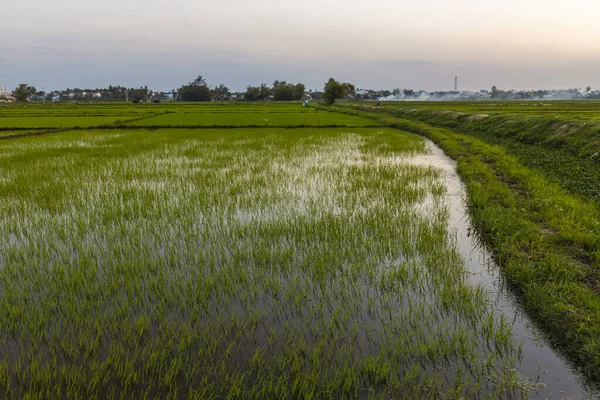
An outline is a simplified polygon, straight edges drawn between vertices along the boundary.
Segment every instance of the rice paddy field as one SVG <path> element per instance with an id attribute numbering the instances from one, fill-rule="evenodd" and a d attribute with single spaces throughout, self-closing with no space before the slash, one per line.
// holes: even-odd
<path id="1" fill-rule="evenodd" d="M 195 107 L 179 104 L 115 105 L 97 106 L 99 105 L 76 104 L 21 107 L 0 107 L 0 132 L 15 130 L 101 127 L 120 126 L 174 127 L 184 126 L 197 127 L 214 126 L 223 127 L 258 126 L 284 127 L 295 126 L 367 126 L 374 123 L 369 119 L 320 111 L 306 107 L 292 107 L 288 104 L 259 105 L 231 106 L 218 104 L 210 106 L 202 105 Z"/>
<path id="2" fill-rule="evenodd" d="M 206 105 L 76 105 L 0 107 L 0 259 L 0 392 L 4 398 L 163 399 L 408 398 L 596 398 L 599 393 L 574 357 L 554 345 L 545 326 L 531 320 L 518 294 L 508 286 L 495 254 L 486 249 L 485 233 L 471 223 L 465 200 L 475 192 L 460 182 L 455 163 L 425 137 L 393 126 L 369 114 L 337 113 L 335 109 L 305 108 L 295 104 L 216 104 Z"/>

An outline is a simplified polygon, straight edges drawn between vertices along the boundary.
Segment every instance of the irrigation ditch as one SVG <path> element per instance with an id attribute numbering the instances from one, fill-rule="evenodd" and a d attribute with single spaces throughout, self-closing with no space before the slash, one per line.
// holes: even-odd
<path id="1" fill-rule="evenodd" d="M 488 293 L 490 301 L 496 311 L 510 322 L 513 336 L 521 345 L 521 356 L 519 362 L 515 367 L 523 376 L 538 377 L 540 385 L 534 385 L 532 391 L 528 393 L 528 398 L 549 399 L 600 399 L 600 387 L 586 381 L 581 372 L 557 347 L 552 345 L 550 338 L 528 317 L 514 292 L 509 289 L 492 255 L 473 228 L 466 201 L 468 194 L 465 186 L 457 172 L 457 162 L 445 155 L 442 149 L 428 139 L 429 154 L 416 156 L 406 161 L 412 164 L 423 166 L 428 166 L 442 170 L 447 191 L 447 199 L 449 210 L 449 228 L 456 236 L 459 251 L 466 262 L 466 267 L 469 274 L 469 281 L 476 285 L 482 285 Z"/>

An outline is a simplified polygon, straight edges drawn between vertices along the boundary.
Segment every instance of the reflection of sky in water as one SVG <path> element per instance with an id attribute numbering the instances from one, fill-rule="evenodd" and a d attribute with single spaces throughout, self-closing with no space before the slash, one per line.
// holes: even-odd
<path id="1" fill-rule="evenodd" d="M 397 157 L 392 154 L 362 151 L 368 136 L 348 134 L 300 141 L 283 156 L 275 146 L 266 153 L 244 150 L 249 143 L 238 143 L 222 149 L 223 140 L 210 145 L 188 141 L 109 161 L 81 171 L 73 186 L 72 206 L 57 214 L 32 206 L 4 216 L 6 224 L 17 223 L 28 235 L 0 237 L 0 250 L 17 247 L 26 248 L 26 257 L 35 257 L 38 245 L 51 242 L 55 259 L 75 264 L 81 256 L 90 255 L 109 265 L 116 260 L 128 261 L 128 249 L 137 249 L 133 259 L 142 259 L 160 268 L 172 256 L 178 266 L 168 265 L 169 279 L 191 285 L 209 277 L 216 282 L 230 282 L 230 290 L 245 290 L 253 275 L 261 275 L 260 286 L 245 298 L 225 292 L 222 300 L 198 317 L 218 328 L 218 319 L 234 312 L 243 317 L 259 309 L 262 321 L 279 335 L 286 335 L 284 322 L 290 322 L 291 329 L 298 329 L 309 342 L 317 342 L 322 336 L 325 322 L 341 309 L 349 319 L 338 328 L 344 336 L 349 326 L 357 326 L 356 347 L 348 347 L 359 355 L 379 354 L 380 346 L 395 345 L 400 337 L 410 360 L 419 345 L 443 327 L 452 333 L 464 326 L 463 315 L 445 312 L 439 300 L 440 271 L 424 267 L 428 251 L 415 250 L 423 224 L 433 219 L 444 221 L 447 205 L 450 212 L 450 228 L 455 230 L 459 252 L 466 258 L 471 281 L 485 286 L 499 311 L 512 323 L 516 339 L 525 338 L 522 363 L 517 368 L 525 376 L 535 378 L 539 362 L 542 381 L 549 385 L 540 396 L 556 397 L 561 389 L 572 396 L 584 393 L 568 369 L 553 352 L 529 337 L 538 337 L 515 307 L 511 297 L 501 290 L 493 269 L 488 270 L 489 255 L 472 245 L 462 199 L 465 193 L 451 161 L 431 145 L 429 155 Z M 403 173 L 422 180 L 405 182 L 407 191 L 424 189 L 423 194 L 401 204 L 388 196 Z M 92 135 L 78 141 L 54 139 L 54 149 L 64 148 L 67 143 L 105 145 L 111 135 Z M 93 229 L 82 229 L 100 216 L 106 207 L 127 218 L 110 218 Z M 449 196 L 447 204 L 428 193 L 440 182 L 443 175 Z M 314 229 L 324 222 L 340 228 L 329 242 L 318 235 L 332 231 Z M 312 277 L 319 263 L 326 265 L 327 285 Z M 38 147 L 34 140 L 9 149 L 14 155 Z M 270 264 L 273 257 L 290 257 L 289 271 L 277 270 L 282 265 Z M 402 254 L 394 240 L 405 235 L 412 254 Z M 485 343 L 478 331 L 470 336 L 479 356 Z M 258 344 L 269 346 L 268 329 L 258 327 Z M 239 351 L 240 361 L 257 345 L 248 341 Z M 71 156 L 54 157 L 54 164 L 70 167 Z M 390 271 L 403 276 L 385 288 Z M 460 360 L 440 373 L 451 378 Z M 398 260 L 380 259 L 383 252 L 406 257 Z M 203 157 L 183 157 L 182 152 L 196 149 Z M 370 177 L 376 184 L 384 172 L 379 191 L 363 178 Z M 330 251 L 331 242 L 345 250 L 343 254 Z M 424 369 L 431 373 L 438 366 L 425 362 Z M 235 268 L 244 269 L 239 281 L 228 281 L 241 272 Z M 282 344 L 276 342 L 271 349 L 280 352 Z M 367 231 L 373 231 L 379 235 L 368 239 Z M 216 284 L 219 291 L 227 290 L 227 285 Z M 390 231 L 397 233 L 394 239 L 385 234 Z M 372 214 L 379 218 L 374 221 L 367 219 Z M 214 269 L 201 272 L 208 264 Z M 386 199 L 394 208 L 386 207 Z"/>

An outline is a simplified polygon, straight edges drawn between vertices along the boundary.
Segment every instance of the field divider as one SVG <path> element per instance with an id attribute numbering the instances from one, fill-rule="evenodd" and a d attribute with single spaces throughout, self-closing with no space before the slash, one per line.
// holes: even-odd
<path id="1" fill-rule="evenodd" d="M 100 130 L 119 128 L 117 129 L 139 130 L 150 129 L 148 130 L 165 129 L 245 129 L 262 129 L 267 128 L 290 129 L 323 128 L 381 128 L 380 124 L 364 125 L 332 124 L 310 125 L 312 124 L 282 125 L 270 125 L 258 124 L 236 125 L 220 125 L 218 124 L 208 125 L 125 125 L 102 125 L 89 128 L 87 129 L 102 129 Z"/>
<path id="2" fill-rule="evenodd" d="M 76 128 L 78 127 L 73 128 L 69 127 L 70 128 L 43 128 L 34 132 L 30 132 L 23 133 L 11 135 L 0 135 L 0 140 L 14 139 L 18 138 L 34 136 L 40 136 L 49 134 L 66 132 L 74 130 L 83 129 L 87 128 Z M 26 130 L 31 131 L 31 127 L 30 129 Z"/>
<path id="3" fill-rule="evenodd" d="M 127 119 L 118 123 L 119 125 L 128 123 L 135 122 L 160 116 L 175 113 L 174 111 L 166 111 L 164 112 L 154 113 L 149 115 L 145 115 L 141 117 L 131 118 L 132 119 Z"/>
<path id="4" fill-rule="evenodd" d="M 154 130 L 167 129 L 190 130 L 197 130 L 220 129 L 224 130 L 245 129 L 303 129 L 312 128 L 316 129 L 337 128 L 368 129 L 381 128 L 381 125 L 376 124 L 370 125 L 350 125 L 338 124 L 316 125 L 308 125 L 305 124 L 301 125 L 155 125 L 145 126 L 123 125 L 103 125 L 88 127 L 79 127 L 79 126 L 64 128 L 41 128 L 35 132 L 28 132 L 19 134 L 0 136 L 0 140 L 12 139 L 33 136 L 38 136 L 50 134 L 81 130 L 85 130 L 89 131 L 96 130 L 113 130 L 117 129 L 124 130 Z M 31 128 L 27 129 L 18 129 L 23 130 L 31 131 Z"/>

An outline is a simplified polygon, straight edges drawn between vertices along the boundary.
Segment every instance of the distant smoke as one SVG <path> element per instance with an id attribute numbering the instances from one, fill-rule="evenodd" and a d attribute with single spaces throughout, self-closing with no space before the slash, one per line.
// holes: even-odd
<path id="1" fill-rule="evenodd" d="M 454 92 L 400 91 L 399 93 L 378 97 L 381 101 L 466 101 L 489 100 L 513 100 L 536 101 L 569 100 L 600 99 L 600 91 L 597 91 L 574 89 L 563 90 L 511 91 L 496 90 L 492 91 L 483 90 L 476 92 L 468 91 Z"/>

